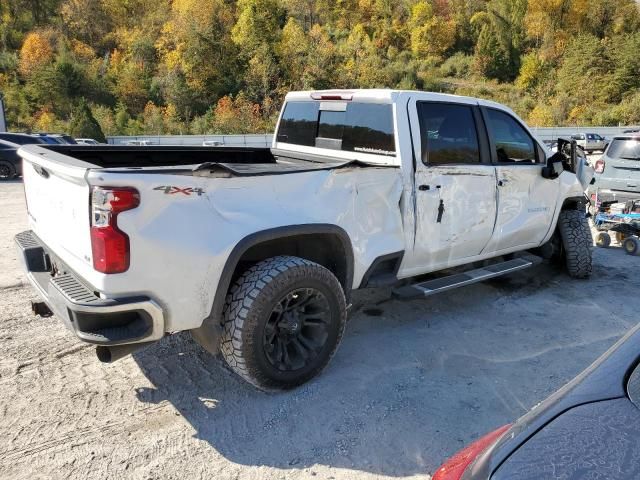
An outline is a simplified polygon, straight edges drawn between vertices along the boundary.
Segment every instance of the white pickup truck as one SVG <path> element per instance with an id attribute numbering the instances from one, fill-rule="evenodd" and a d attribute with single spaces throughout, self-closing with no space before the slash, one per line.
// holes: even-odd
<path id="1" fill-rule="evenodd" d="M 31 281 L 46 303 L 34 302 L 35 313 L 58 315 L 81 340 L 98 345 L 98 358 L 110 362 L 172 332 L 190 330 L 196 340 L 211 353 L 221 352 L 231 369 L 260 389 L 287 389 L 309 380 L 326 366 L 343 336 L 350 296 L 354 289 L 390 285 L 399 297 L 420 297 L 525 268 L 541 257 L 562 260 L 573 277 L 584 278 L 591 274 L 591 238 L 584 212 L 584 191 L 594 173 L 569 142 L 553 155 L 510 109 L 495 103 L 472 98 L 411 91 L 359 90 L 288 93 L 281 113 L 271 149 L 137 146 L 26 146 L 21 149 L 30 230 L 16 236 Z"/>

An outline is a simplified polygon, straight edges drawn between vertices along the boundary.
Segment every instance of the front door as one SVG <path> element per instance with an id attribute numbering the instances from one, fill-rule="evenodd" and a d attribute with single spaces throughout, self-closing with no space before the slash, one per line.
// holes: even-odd
<path id="1" fill-rule="evenodd" d="M 514 117 L 503 111 L 485 107 L 484 112 L 494 161 L 496 166 L 497 193 L 497 216 L 495 230 L 486 252 L 500 251 L 517 247 L 530 247 L 540 244 L 548 232 L 554 216 L 559 188 L 559 179 L 552 180 L 543 178 L 542 169 L 546 160 L 542 151 L 528 132 Z"/>
<path id="2" fill-rule="evenodd" d="M 411 273 L 445 267 L 481 253 L 491 238 L 496 216 L 496 187 L 495 168 L 487 161 L 488 151 L 486 135 L 482 134 L 479 110 L 472 102 L 467 105 L 438 102 L 417 102 L 420 131 L 420 146 L 421 158 L 417 159 L 415 178 L 416 186 L 416 229 L 413 268 Z"/>

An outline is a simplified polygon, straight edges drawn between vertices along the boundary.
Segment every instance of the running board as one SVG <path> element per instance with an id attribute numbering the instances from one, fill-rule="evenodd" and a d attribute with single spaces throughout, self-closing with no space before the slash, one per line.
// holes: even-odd
<path id="1" fill-rule="evenodd" d="M 394 289 L 393 293 L 396 297 L 405 299 L 429 296 L 449 290 L 479 282 L 527 268 L 532 266 L 541 262 L 542 258 L 532 255 L 524 255 L 520 257 L 483 267 L 415 284 L 404 286 Z"/>

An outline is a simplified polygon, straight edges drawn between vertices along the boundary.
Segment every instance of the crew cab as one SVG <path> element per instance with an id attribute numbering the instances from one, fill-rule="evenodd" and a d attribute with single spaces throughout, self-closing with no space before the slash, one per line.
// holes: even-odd
<path id="1" fill-rule="evenodd" d="M 207 351 L 221 353 L 231 369 L 260 389 L 289 389 L 312 378 L 328 364 L 343 335 L 351 293 L 358 288 L 389 286 L 401 297 L 419 297 L 524 268 L 534 263 L 533 251 L 546 258 L 562 259 L 572 277 L 585 278 L 591 274 L 591 239 L 584 212 L 584 191 L 594 174 L 572 144 L 564 142 L 556 155 L 549 151 L 509 108 L 489 101 L 435 93 L 387 90 L 289 92 L 280 115 L 271 148 L 39 145 L 20 148 L 30 229 L 16 236 L 31 281 L 46 303 L 34 305 L 38 312 L 54 311 L 81 340 L 98 345 L 98 358 L 110 362 L 172 332 L 188 330 Z"/>

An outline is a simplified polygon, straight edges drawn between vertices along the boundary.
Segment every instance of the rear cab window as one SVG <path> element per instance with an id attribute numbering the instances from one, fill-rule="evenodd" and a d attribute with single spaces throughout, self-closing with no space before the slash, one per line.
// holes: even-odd
<path id="1" fill-rule="evenodd" d="M 278 143 L 329 150 L 362 154 L 373 160 L 384 162 L 386 157 L 396 157 L 394 121 L 392 105 L 387 103 L 369 103 L 353 101 L 305 101 L 291 100 L 286 103 L 281 118 L 276 137 Z M 331 156 L 331 151 L 322 153 Z M 341 154 L 341 158 L 351 158 Z"/>

